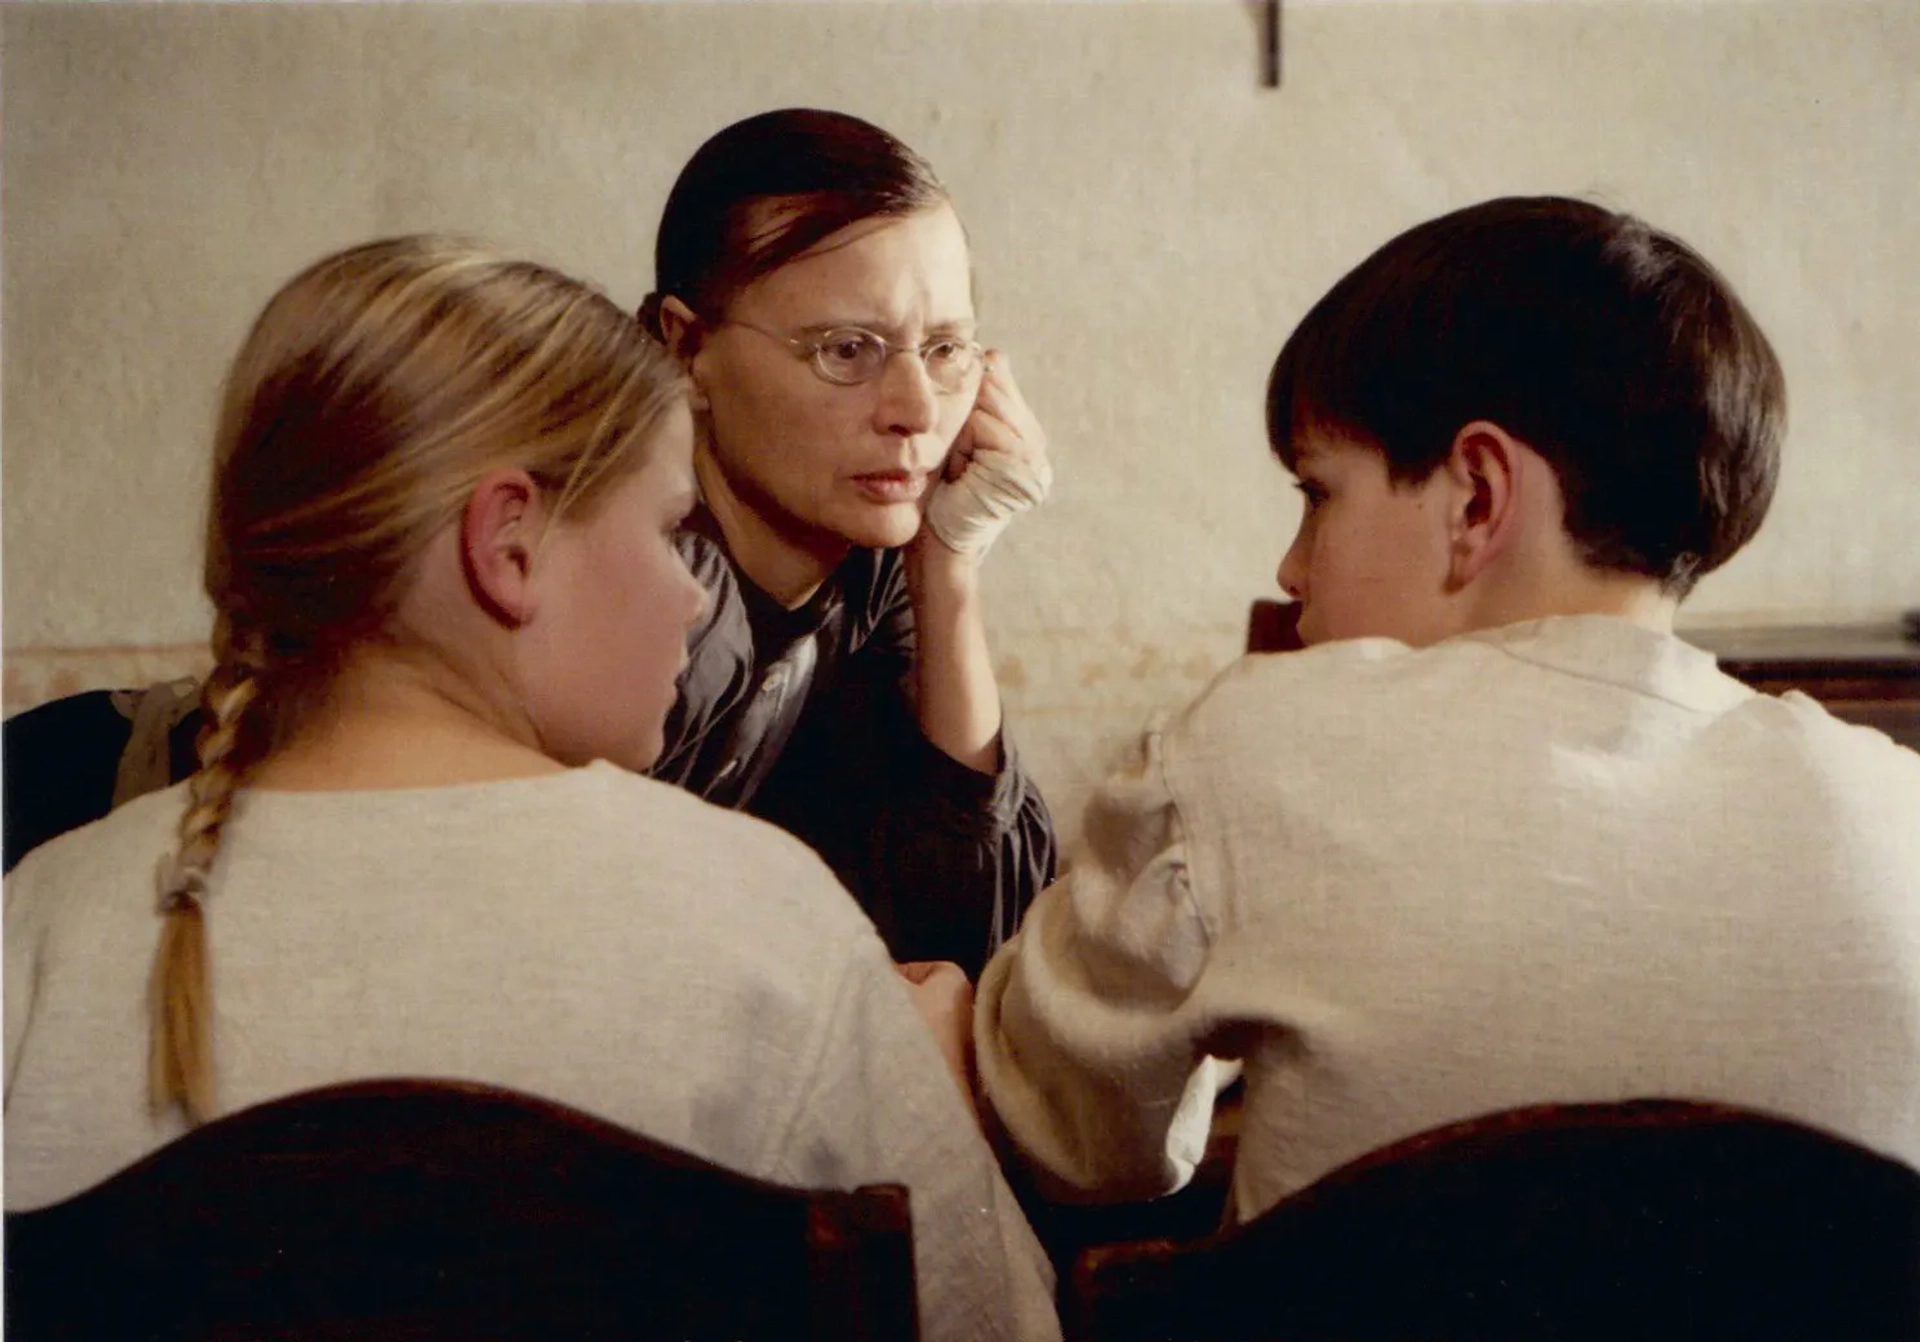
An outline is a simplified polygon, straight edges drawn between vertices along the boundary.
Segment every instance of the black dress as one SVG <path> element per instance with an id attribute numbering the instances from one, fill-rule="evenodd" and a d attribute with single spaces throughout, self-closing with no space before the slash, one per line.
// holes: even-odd
<path id="1" fill-rule="evenodd" d="M 692 635 L 680 695 L 666 722 L 666 746 L 651 772 L 718 803 L 762 817 L 803 839 L 819 853 L 872 918 L 896 960 L 954 959 L 974 977 L 1055 873 L 1057 843 L 1047 806 L 1003 732 L 998 772 L 986 775 L 957 762 L 925 738 L 910 700 L 915 630 L 900 552 L 857 549 L 803 607 L 787 611 L 737 570 L 710 516 L 697 510 L 678 539 L 682 555 L 710 596 L 710 608 Z"/>

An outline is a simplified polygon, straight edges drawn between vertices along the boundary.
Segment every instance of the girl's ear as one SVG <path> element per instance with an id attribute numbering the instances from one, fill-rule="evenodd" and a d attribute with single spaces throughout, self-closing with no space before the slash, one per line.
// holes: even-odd
<path id="1" fill-rule="evenodd" d="M 533 556 L 546 521 L 544 498 L 538 486 L 525 470 L 513 466 L 488 472 L 475 486 L 463 512 L 460 537 L 464 572 L 477 601 L 504 625 L 515 629 L 527 623 L 535 612 L 536 599 L 531 580 Z"/>
<path id="2" fill-rule="evenodd" d="M 688 398 L 690 408 L 697 412 L 708 409 L 699 357 L 701 350 L 701 322 L 679 297 L 669 296 L 662 300 L 660 308 L 660 322 L 665 342 L 669 350 L 688 372 L 689 387 Z"/>
<path id="3" fill-rule="evenodd" d="M 1520 468 L 1520 443 L 1503 429 L 1488 421 L 1474 421 L 1461 428 L 1454 438 L 1449 456 L 1443 467 L 1456 487 L 1454 512 L 1449 520 L 1451 549 L 1451 579 L 1456 586 L 1465 586 L 1479 576 L 1505 548 L 1515 530 L 1518 511 L 1517 473 Z"/>

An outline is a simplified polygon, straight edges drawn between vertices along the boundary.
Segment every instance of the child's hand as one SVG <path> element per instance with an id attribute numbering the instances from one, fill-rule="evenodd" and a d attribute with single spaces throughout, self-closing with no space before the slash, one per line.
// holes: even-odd
<path id="1" fill-rule="evenodd" d="M 1005 354 L 990 349 L 975 406 L 946 461 L 943 480 L 935 484 L 926 513 L 926 526 L 947 549 L 976 557 L 983 555 L 1015 516 L 1040 504 L 1053 481 L 1045 432 L 1018 389 Z"/>
<path id="2" fill-rule="evenodd" d="M 963 970 L 954 962 L 910 962 L 896 965 L 896 969 L 907 982 L 915 1006 L 926 1023 L 970 1108 L 975 1106 L 972 1058 L 973 986 Z"/>

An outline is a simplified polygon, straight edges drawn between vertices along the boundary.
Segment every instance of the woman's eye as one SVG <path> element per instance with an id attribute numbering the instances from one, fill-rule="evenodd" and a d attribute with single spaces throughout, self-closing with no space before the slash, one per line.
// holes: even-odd
<path id="1" fill-rule="evenodd" d="M 875 346 L 873 339 L 862 333 L 830 333 L 821 341 L 820 351 L 826 357 L 843 364 L 854 365 L 864 362 L 870 355 Z"/>

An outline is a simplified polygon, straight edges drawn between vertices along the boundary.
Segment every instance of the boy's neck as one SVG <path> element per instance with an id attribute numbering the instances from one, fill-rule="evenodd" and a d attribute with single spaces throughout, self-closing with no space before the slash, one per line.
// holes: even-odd
<path id="1" fill-rule="evenodd" d="M 1679 600 L 1663 590 L 1658 581 L 1641 575 L 1595 569 L 1577 561 L 1551 576 L 1535 570 L 1527 575 L 1532 581 L 1502 583 L 1485 589 L 1468 612 L 1461 631 L 1496 627 L 1555 616 L 1598 615 L 1621 619 L 1656 632 L 1672 634 Z"/>

